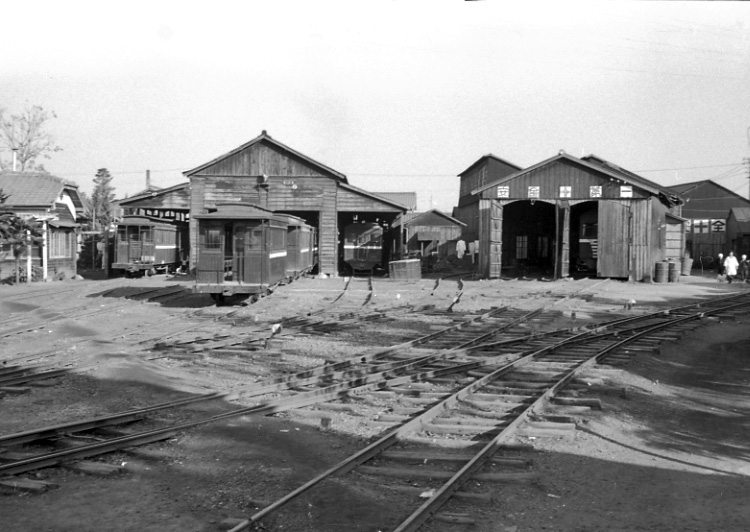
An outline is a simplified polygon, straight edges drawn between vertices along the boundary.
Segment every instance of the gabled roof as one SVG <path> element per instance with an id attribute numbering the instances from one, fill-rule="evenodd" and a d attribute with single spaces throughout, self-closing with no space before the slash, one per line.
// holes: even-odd
<path id="1" fill-rule="evenodd" d="M 402 205 L 410 211 L 415 210 L 417 205 L 417 192 L 375 192 L 374 194 Z"/>
<path id="2" fill-rule="evenodd" d="M 688 196 L 697 189 L 709 186 L 714 187 L 731 196 L 744 202 L 748 202 L 748 199 L 716 182 L 710 179 L 699 181 L 684 183 L 667 187 L 671 190 L 683 196 Z"/>
<path id="3" fill-rule="evenodd" d="M 240 152 L 255 144 L 265 141 L 304 160 L 311 165 L 320 169 L 324 172 L 340 179 L 342 182 L 347 183 L 347 176 L 327 166 L 322 164 L 299 152 L 277 141 L 267 134 L 265 129 L 259 136 L 231 151 L 193 169 L 183 172 L 186 178 L 200 171 Z"/>
<path id="4" fill-rule="evenodd" d="M 162 196 L 185 189 L 189 186 L 188 182 L 180 184 L 165 188 L 151 187 L 130 197 L 118 200 L 119 205 L 125 205 L 132 202 L 141 200 L 145 198 Z"/>
<path id="5" fill-rule="evenodd" d="M 460 176 L 468 172 L 473 169 L 473 168 L 487 159 L 492 159 L 521 171 L 522 167 L 496 156 L 491 153 L 489 153 L 479 158 L 466 169 L 458 174 Z"/>
<path id="6" fill-rule="evenodd" d="M 405 206 L 381 196 L 376 193 L 372 193 L 345 183 L 339 183 L 340 187 L 360 195 L 366 196 L 370 198 L 395 207 L 400 211 L 406 211 L 407 209 Z"/>
<path id="7" fill-rule="evenodd" d="M 601 158 L 591 155 L 580 159 L 561 151 L 558 155 L 549 158 L 529 167 L 476 188 L 470 192 L 475 195 L 495 186 L 512 180 L 545 166 L 558 161 L 567 161 L 587 168 L 619 180 L 632 184 L 657 196 L 664 201 L 675 204 L 683 203 L 681 198 L 675 196 L 670 190 L 622 168 Z"/>
<path id="8" fill-rule="evenodd" d="M 437 209 L 432 209 L 424 212 L 409 212 L 399 216 L 393 221 L 393 226 L 410 225 L 414 223 L 417 223 L 419 218 L 431 213 L 439 216 L 456 225 L 465 226 L 467 224 Z"/>
<path id="9" fill-rule="evenodd" d="M 5 207 L 24 208 L 51 208 L 64 191 L 68 191 L 76 207 L 82 209 L 83 205 L 79 194 L 77 185 L 67 182 L 62 179 L 43 172 L 1 172 L 0 177 L 0 191 L 9 196 L 5 203 Z"/>

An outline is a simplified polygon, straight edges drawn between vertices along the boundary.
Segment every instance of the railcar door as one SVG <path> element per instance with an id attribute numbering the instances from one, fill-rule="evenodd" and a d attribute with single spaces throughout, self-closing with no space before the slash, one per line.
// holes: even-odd
<path id="1" fill-rule="evenodd" d="M 262 284 L 267 275 L 265 271 L 267 267 L 264 263 L 263 245 L 264 239 L 262 222 L 243 222 L 236 224 L 242 228 L 237 232 L 241 232 L 242 236 L 241 241 L 242 247 L 238 247 L 238 251 L 243 255 L 242 282 L 249 284 Z"/>
<path id="2" fill-rule="evenodd" d="M 205 222 L 201 221 L 199 228 L 199 238 L 197 260 L 196 274 L 198 283 L 218 284 L 223 281 L 224 271 L 224 231 L 223 222 L 207 221 Z"/>
<path id="3" fill-rule="evenodd" d="M 119 226 L 117 233 L 117 241 L 116 256 L 115 263 L 129 263 L 129 257 L 128 230 L 127 226 Z"/>
<path id="4" fill-rule="evenodd" d="M 141 239 L 142 247 L 140 261 L 143 263 L 153 263 L 155 260 L 154 228 L 150 226 L 141 226 Z"/>

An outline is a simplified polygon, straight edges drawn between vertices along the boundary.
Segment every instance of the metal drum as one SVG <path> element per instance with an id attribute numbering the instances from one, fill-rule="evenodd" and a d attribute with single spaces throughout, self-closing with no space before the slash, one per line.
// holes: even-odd
<path id="1" fill-rule="evenodd" d="M 681 271 L 678 267 L 678 263 L 669 260 L 668 265 L 668 282 L 678 282 L 680 275 Z"/>
<path id="2" fill-rule="evenodd" d="M 668 282 L 668 263 L 664 261 L 656 263 L 656 267 L 654 281 L 658 283 L 664 283 Z"/>
<path id="3" fill-rule="evenodd" d="M 683 257 L 681 266 L 682 266 L 681 274 L 684 276 L 690 276 L 693 264 L 693 258 L 689 257 Z"/>

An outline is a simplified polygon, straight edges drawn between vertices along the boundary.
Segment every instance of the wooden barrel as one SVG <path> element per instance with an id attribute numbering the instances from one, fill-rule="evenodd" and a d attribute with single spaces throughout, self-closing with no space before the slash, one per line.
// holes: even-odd
<path id="1" fill-rule="evenodd" d="M 658 283 L 664 283 L 668 282 L 668 264 L 666 261 L 656 262 L 656 267 L 654 281 Z"/>
<path id="2" fill-rule="evenodd" d="M 678 282 L 680 275 L 680 270 L 677 262 L 669 261 L 668 264 L 668 282 Z"/>
<path id="3" fill-rule="evenodd" d="M 687 276 L 691 275 L 691 272 L 693 264 L 693 258 L 689 257 L 683 257 L 681 266 L 682 266 L 681 270 L 681 274 L 685 276 Z"/>

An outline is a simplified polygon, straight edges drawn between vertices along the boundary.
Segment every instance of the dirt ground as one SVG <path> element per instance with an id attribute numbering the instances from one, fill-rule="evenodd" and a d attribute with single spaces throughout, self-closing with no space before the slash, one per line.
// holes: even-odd
<path id="1" fill-rule="evenodd" d="M 708 318 L 678 341 L 664 343 L 653 353 L 641 352 L 627 366 L 598 372 L 588 396 L 601 398 L 603 409 L 579 417 L 577 430 L 568 437 L 524 439 L 535 451 L 522 453 L 539 477 L 527 483 L 471 485 L 471 490 L 492 494 L 489 503 L 472 506 L 452 501 L 446 510 L 468 513 L 476 520 L 472 526 L 430 522 L 423 531 L 466 530 L 481 532 L 582 531 L 750 531 L 750 316 L 734 319 Z M 273 338 L 272 345 L 247 357 L 210 357 L 198 351 L 172 357 L 154 348 L 154 336 L 171 332 L 179 339 L 241 337 L 253 327 L 266 326 L 333 300 L 343 286 L 343 279 L 304 279 L 282 288 L 256 304 L 238 308 L 235 321 L 209 319 L 220 314 L 207 297 L 199 295 L 153 303 L 134 302 L 128 295 L 145 286 L 189 286 L 189 280 L 158 276 L 152 279 L 71 281 L 28 287 L 0 286 L 0 320 L 17 317 L 20 325 L 40 316 L 58 318 L 48 328 L 0 339 L 0 362 L 67 364 L 76 371 L 55 381 L 55 386 L 36 386 L 24 393 L 4 395 L 0 400 L 0 434 L 152 404 L 199 393 L 236 390 L 249 383 L 391 345 L 446 325 L 437 318 L 421 318 L 404 312 L 398 320 L 343 327 L 329 334 L 299 338 L 286 331 Z M 220 531 L 226 518 L 244 518 L 335 464 L 370 441 L 379 429 L 371 421 L 376 410 L 352 404 L 346 413 L 312 408 L 268 417 L 240 416 L 188 431 L 136 454 L 117 453 L 100 460 L 125 467 L 119 476 L 94 477 L 55 467 L 29 475 L 59 486 L 38 495 L 8 490 L 0 491 L 0 531 L 161 531 Z M 529 309 L 551 304 L 559 313 L 557 326 L 566 327 L 683 304 L 696 299 L 749 290 L 750 285 L 718 283 L 712 275 L 694 274 L 677 283 L 651 284 L 598 280 L 544 282 L 539 280 L 467 281 L 456 311 L 506 306 Z M 256 528 L 269 531 L 383 531 L 416 505 L 417 495 L 403 495 L 373 484 L 367 477 L 354 473 L 333 479 Z M 371 307 L 398 309 L 410 305 L 445 308 L 455 301 L 457 280 L 404 283 L 376 279 Z M 161 421 L 232 410 L 239 405 L 218 400 L 159 415 Z M 65 295 L 21 299 L 27 292 L 72 287 Z M 367 294 L 366 282 L 355 281 L 346 296 L 355 302 Z M 87 316 L 66 320 L 66 314 L 80 313 L 80 305 L 92 310 Z"/>

